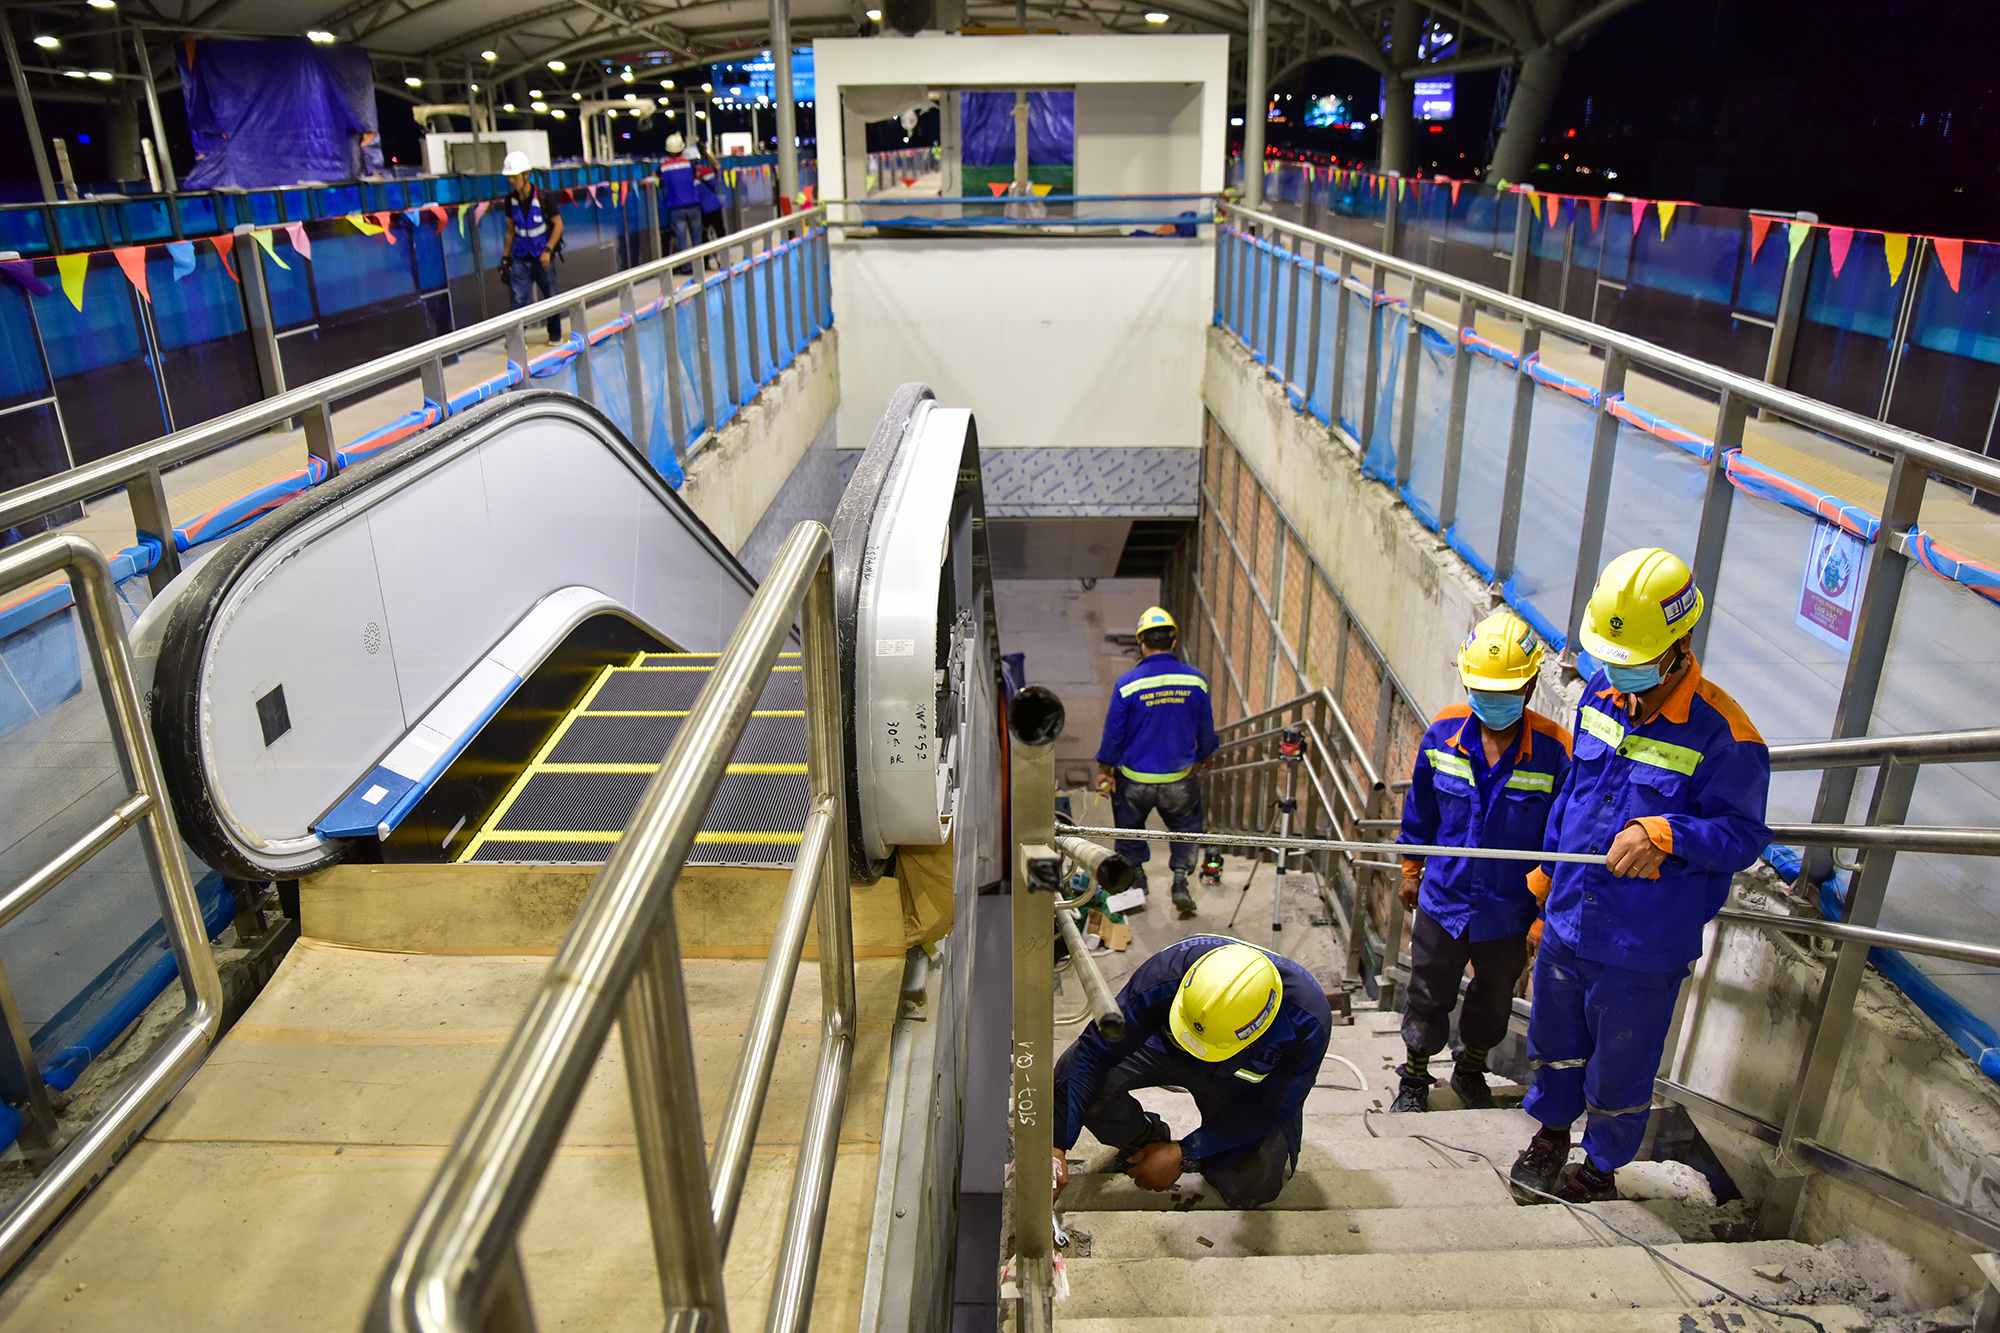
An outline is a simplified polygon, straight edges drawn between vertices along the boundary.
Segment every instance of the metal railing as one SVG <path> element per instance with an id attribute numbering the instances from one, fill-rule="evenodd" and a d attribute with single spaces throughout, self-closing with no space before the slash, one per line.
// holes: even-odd
<path id="1" fill-rule="evenodd" d="M 0 553 L 0 592 L 66 573 L 128 794 L 103 818 L 0 896 L 0 926 L 14 919 L 132 827 L 142 828 L 142 844 L 186 997 L 184 1013 L 95 1119 L 65 1145 L 13 993 L 0 972 L 0 1096 L 22 1112 L 21 1143 L 31 1163 L 42 1166 L 36 1179 L 0 1218 L 0 1276 L 12 1270 L 83 1191 L 108 1168 L 193 1073 L 221 1029 L 222 986 L 133 674 L 120 603 L 108 566 L 94 546 L 76 535 L 43 534 Z"/>
<path id="2" fill-rule="evenodd" d="M 161 539 L 162 552 L 149 577 L 155 592 L 180 572 L 163 472 L 269 429 L 287 428 L 296 417 L 303 425 L 308 453 L 333 473 L 340 471 L 331 413 L 335 404 L 417 375 L 426 399 L 446 402 L 445 359 L 502 340 L 509 360 L 522 368 L 521 387 L 528 387 L 526 330 L 551 318 L 570 318 L 573 329 L 587 328 L 587 306 L 600 299 L 616 297 L 625 324 L 617 335 L 624 355 L 625 385 L 634 426 L 647 419 L 638 322 L 638 286 L 657 279 L 669 308 L 663 321 L 666 344 L 666 393 L 672 442 L 683 466 L 702 441 L 687 441 L 678 323 L 670 308 L 693 300 L 696 312 L 698 394 L 709 431 L 715 431 L 715 359 L 734 356 L 736 320 L 743 319 L 753 364 L 763 354 L 777 361 L 780 333 L 775 282 L 765 284 L 763 307 L 746 291 L 739 304 L 736 283 L 723 284 L 722 329 L 713 331 L 703 283 L 693 280 L 675 290 L 673 269 L 690 266 L 697 280 L 707 259 L 715 258 L 724 272 L 737 260 L 799 238 L 813 247 L 812 261 L 796 269 L 786 308 L 795 321 L 795 345 L 802 346 L 816 334 L 831 303 L 825 273 L 824 212 L 814 209 L 783 217 L 620 273 L 425 342 L 55 476 L 0 494 L 0 532 L 123 486 L 138 533 Z M 577 360 L 577 395 L 590 403 L 599 400 L 585 351 Z"/>
<path id="3" fill-rule="evenodd" d="M 1572 642 L 1600 565 L 1620 429 L 1611 404 L 1636 366 L 1718 397 L 1717 417 L 1692 565 L 1697 585 L 1714 600 L 1735 489 L 1727 473 L 1727 456 L 1741 450 L 1746 417 L 1753 408 L 1890 460 L 1879 530 L 1869 551 L 1832 732 L 1835 740 L 1865 735 L 1872 720 L 1904 580 L 1912 562 L 1904 534 L 1916 525 L 1931 476 L 1988 492 L 2000 491 L 2000 462 L 1849 412 L 1582 319 L 1253 210 L 1225 204 L 1217 210 L 1224 222 L 1295 260 L 1274 281 L 1289 281 L 1285 329 L 1278 329 L 1280 301 L 1270 300 L 1263 330 L 1249 330 L 1278 375 L 1300 363 L 1301 308 L 1309 344 L 1303 360 L 1305 383 L 1286 386 L 1312 401 L 1321 364 L 1321 272 L 1371 304 L 1391 276 L 1409 284 L 1410 319 L 1394 403 L 1378 392 L 1383 320 L 1364 319 L 1365 359 L 1359 440 L 1334 427 L 1348 447 L 1363 452 L 1381 414 L 1399 409 L 1394 482 L 1406 487 L 1412 474 L 1421 331 L 1428 326 L 1457 344 L 1482 310 L 1518 325 L 1521 337 L 1492 584 L 1503 587 L 1515 571 L 1536 386 L 1530 362 L 1545 334 L 1568 339 L 1603 355 L 1593 441 L 1566 632 Z M 1456 518 L 1470 383 L 1469 357 L 1459 355 L 1452 374 L 1437 522 L 1441 532 Z M 1249 270 L 1251 247 L 1241 243 L 1217 245 L 1216 313 L 1226 327 L 1243 331 L 1255 307 Z M 1823 776 L 1812 816 L 1814 823 L 1832 823 L 1845 816 L 1853 796 L 1853 770 L 1835 767 Z M 1341 421 L 1351 301 L 1336 305 L 1330 419 Z M 1821 848 L 1806 857 L 1817 879 L 1832 863 Z M 1692 631 L 1699 656 L 1714 618 L 1708 617 Z M 1425 309 L 1433 292 L 1451 312 L 1448 318 Z"/>
<path id="4" fill-rule="evenodd" d="M 519 1232 L 614 1021 L 619 1025 L 667 1328 L 727 1329 L 722 1269 L 810 916 L 816 913 L 822 1007 L 821 1043 L 773 1282 L 767 1330 L 800 1330 L 808 1321 L 855 1038 L 856 990 L 842 777 L 845 769 L 830 535 L 819 523 L 801 523 L 787 540 L 637 807 L 382 1278 L 366 1325 L 379 1333 L 527 1329 L 534 1323 L 517 1244 Z M 674 906 L 677 877 L 795 618 L 803 625 L 809 812 L 715 1147 L 707 1162 Z"/>

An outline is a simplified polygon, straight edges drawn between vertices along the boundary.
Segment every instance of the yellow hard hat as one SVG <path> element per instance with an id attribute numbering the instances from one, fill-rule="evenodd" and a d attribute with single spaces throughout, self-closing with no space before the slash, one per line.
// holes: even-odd
<path id="1" fill-rule="evenodd" d="M 1461 646 L 1457 661 L 1462 682 L 1471 690 L 1512 691 L 1536 677 L 1544 652 L 1542 642 L 1525 620 L 1509 611 L 1502 610 L 1489 615 L 1476 626 Z"/>
<path id="2" fill-rule="evenodd" d="M 1185 1051 L 1210 1063 L 1228 1060 L 1263 1034 L 1274 1020 L 1283 993 L 1277 967 L 1266 952 L 1245 943 L 1229 943 L 1204 954 L 1187 971 L 1171 1005 L 1169 1019 L 1170 1034 Z"/>
<path id="3" fill-rule="evenodd" d="M 1150 630 L 1164 628 L 1177 632 L 1178 628 L 1176 621 L 1163 607 L 1151 606 L 1144 611 L 1138 620 L 1134 634 L 1142 634 Z"/>
<path id="4" fill-rule="evenodd" d="M 1687 563 L 1661 548 L 1643 548 L 1619 555 L 1606 566 L 1585 608 L 1580 635 L 1583 646 L 1598 660 L 1615 665 L 1646 663 L 1659 658 L 1700 620 L 1705 604 Z"/>

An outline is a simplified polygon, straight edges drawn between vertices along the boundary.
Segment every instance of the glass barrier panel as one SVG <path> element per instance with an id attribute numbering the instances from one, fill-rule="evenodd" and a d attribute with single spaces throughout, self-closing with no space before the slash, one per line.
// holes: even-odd
<path id="1" fill-rule="evenodd" d="M 1826 229 L 1814 227 L 1811 239 L 1811 269 L 1795 346 L 1789 388 L 1868 417 L 1875 417 L 1882 405 L 1889 360 L 1889 347 L 1902 295 L 1901 285 L 1889 285 L 1882 234 L 1854 231 L 1838 277 L 1834 274 L 1830 238 Z"/>
<path id="2" fill-rule="evenodd" d="M 58 236 L 63 250 L 69 252 L 98 249 L 110 244 L 114 238 L 107 236 L 99 210 L 95 205 L 61 205 L 53 207 Z"/>
<path id="3" fill-rule="evenodd" d="M 74 463 L 94 460 L 158 437 L 168 429 L 159 385 L 150 362 L 137 306 L 138 296 L 109 251 L 89 254 L 81 311 L 66 296 L 54 260 L 37 261 L 37 276 L 50 286 L 49 295 L 32 297 L 35 319 L 50 366 Z"/>
<path id="4" fill-rule="evenodd" d="M 180 213 L 183 236 L 207 235 L 220 230 L 216 202 L 213 196 L 203 194 L 175 196 L 175 205 Z"/>
<path id="5" fill-rule="evenodd" d="M 2000 403 L 2000 245 L 1967 241 L 1963 247 L 1958 283 L 1954 287 L 1932 253 L 1919 254 L 1915 240 L 1901 280 L 1920 282 L 1914 315 L 1889 404 L 1889 422 L 1979 452 L 1993 452 L 1996 403 Z"/>
<path id="6" fill-rule="evenodd" d="M 230 277 L 213 246 L 197 246 L 193 270 L 178 275 L 171 253 L 163 246 L 147 250 L 146 273 L 165 386 L 175 428 L 185 428 L 259 401 L 263 392 L 243 312 L 239 284 Z M 304 267 L 302 258 L 289 251 L 281 236 L 279 251 L 298 270 Z M 266 272 L 282 279 L 287 273 L 267 262 Z"/>

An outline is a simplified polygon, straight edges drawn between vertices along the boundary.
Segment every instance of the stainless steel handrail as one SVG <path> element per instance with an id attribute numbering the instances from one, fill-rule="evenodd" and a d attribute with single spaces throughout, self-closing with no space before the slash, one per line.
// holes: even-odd
<path id="1" fill-rule="evenodd" d="M 659 278 L 671 289 L 673 269 L 692 265 L 697 278 L 707 257 L 720 257 L 726 269 L 730 252 L 793 230 L 803 237 L 824 222 L 824 209 L 814 208 L 761 223 L 712 242 L 632 268 L 485 321 L 425 341 L 226 414 L 0 495 L 0 531 L 127 485 L 138 529 L 163 539 L 162 567 L 170 572 L 179 568 L 161 473 L 264 430 L 304 419 L 309 453 L 335 466 L 330 405 L 369 389 L 420 373 L 428 395 L 443 392 L 443 359 L 504 338 L 510 360 L 527 367 L 525 329 L 554 317 L 574 317 L 593 301 L 618 295 L 624 315 L 634 313 L 636 285 Z M 811 289 L 790 305 L 796 321 L 808 307 L 817 314 L 827 305 L 816 263 L 805 277 Z M 627 391 L 638 394 L 637 344 L 627 326 Z M 705 282 L 692 280 L 662 295 L 676 307 L 705 289 Z M 750 301 L 752 358 L 759 356 L 756 301 Z M 705 364 L 708 344 L 704 322 L 701 346 Z M 669 374 L 678 382 L 678 364 L 669 364 Z M 676 417 L 680 411 L 677 394 L 670 405 Z"/>
<path id="2" fill-rule="evenodd" d="M 219 1031 L 223 1004 L 221 982 L 165 788 L 157 754 L 134 679 L 118 594 L 104 557 L 90 542 L 72 534 L 43 534 L 0 553 L 0 590 L 13 588 L 65 573 L 77 606 L 82 634 L 108 715 L 122 774 L 132 793 L 109 815 L 13 888 L 5 897 L 9 912 L 20 911 L 135 823 L 143 825 L 142 843 L 187 999 L 180 1018 L 96 1119 L 64 1147 L 0 1219 L 0 1276 L 12 1270 L 91 1182 L 103 1173 L 195 1071 Z M 57 1128 L 38 1069 L 4 980 L 0 978 L 11 1048 L 0 1055 L 28 1085 L 23 1132 L 51 1148 Z"/>
<path id="3" fill-rule="evenodd" d="M 368 1327 L 381 1333 L 444 1333 L 533 1327 L 516 1239 L 614 1019 L 620 1028 L 663 1299 L 670 1327 L 727 1329 L 721 1263 L 785 1008 L 804 942 L 804 903 L 816 896 L 823 1034 L 769 1306 L 768 1330 L 800 1330 L 808 1320 L 855 1034 L 855 984 L 842 777 L 845 773 L 830 536 L 822 524 L 795 527 L 734 633 L 586 900 L 387 1270 L 371 1305 Z M 674 910 L 675 882 L 794 618 L 802 622 L 811 813 L 753 1015 L 752 1030 L 711 1164 L 703 1161 L 701 1115 Z"/>
<path id="4" fill-rule="evenodd" d="M 2000 760 L 2000 729 L 1990 728 L 1951 732 L 1919 733 L 1883 736 L 1867 735 L 1828 741 L 1777 745 L 1770 748 L 1772 770 L 1823 769 L 1842 767 L 1868 767 L 1894 760 L 1922 763 Z"/>

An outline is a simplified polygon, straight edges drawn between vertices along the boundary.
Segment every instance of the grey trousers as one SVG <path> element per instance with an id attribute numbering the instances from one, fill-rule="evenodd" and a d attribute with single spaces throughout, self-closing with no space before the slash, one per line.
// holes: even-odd
<path id="1" fill-rule="evenodd" d="M 1483 1050 L 1491 1049 L 1506 1037 L 1514 987 L 1527 962 L 1526 936 L 1515 936 L 1472 943 L 1454 937 L 1419 907 L 1411 919 L 1412 968 L 1401 1032 L 1407 1050 L 1429 1057 L 1445 1049 L 1449 1040 L 1452 1010 L 1457 1006 L 1460 1043 Z M 1459 984 L 1469 963 L 1474 978 L 1459 1006 Z"/>

